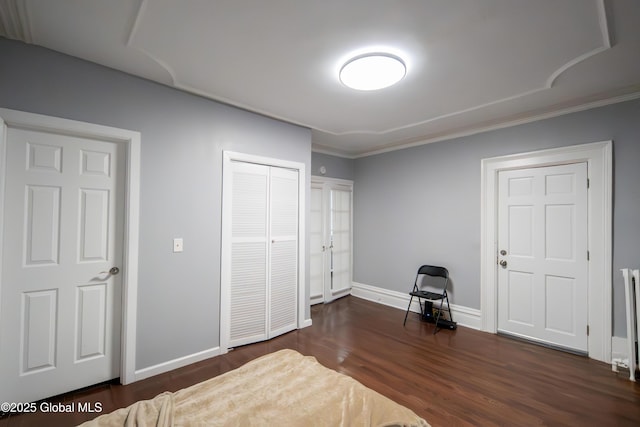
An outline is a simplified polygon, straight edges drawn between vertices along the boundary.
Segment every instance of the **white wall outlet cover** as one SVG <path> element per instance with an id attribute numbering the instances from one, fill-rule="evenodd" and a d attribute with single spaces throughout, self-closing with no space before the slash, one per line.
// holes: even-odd
<path id="1" fill-rule="evenodd" d="M 183 239 L 181 238 L 174 238 L 173 241 L 173 252 L 182 252 L 183 250 Z"/>

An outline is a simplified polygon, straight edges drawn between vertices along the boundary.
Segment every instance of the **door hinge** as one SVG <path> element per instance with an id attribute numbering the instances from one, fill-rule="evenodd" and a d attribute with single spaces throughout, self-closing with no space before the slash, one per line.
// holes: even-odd
<path id="1" fill-rule="evenodd" d="M 586 332 L 587 332 L 587 336 L 589 336 L 590 328 L 589 330 L 589 325 L 587 325 Z"/>
<path id="2" fill-rule="evenodd" d="M 591 252 L 587 251 L 587 261 L 591 260 L 590 259 L 590 253 Z"/>
<path id="3" fill-rule="evenodd" d="M 587 189 L 591 188 L 590 187 L 590 180 L 591 179 L 587 178 Z"/>

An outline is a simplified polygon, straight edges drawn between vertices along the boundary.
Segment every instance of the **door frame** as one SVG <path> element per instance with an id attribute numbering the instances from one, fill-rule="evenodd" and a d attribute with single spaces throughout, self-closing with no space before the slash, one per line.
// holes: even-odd
<path id="1" fill-rule="evenodd" d="M 589 327 L 588 346 L 589 358 L 611 363 L 612 310 L 612 141 L 605 141 L 489 158 L 481 160 L 481 329 L 486 332 L 497 333 L 498 278 L 496 261 L 498 229 L 497 225 L 498 213 L 498 175 L 499 171 L 587 162 L 589 184 L 587 208 L 588 224 L 588 247 L 590 258 L 588 269 L 588 323 Z"/>
<path id="2" fill-rule="evenodd" d="M 220 354 L 226 354 L 229 348 L 230 296 L 230 288 L 224 284 L 230 282 L 231 272 L 229 268 L 231 252 L 231 202 L 232 194 L 227 186 L 233 181 L 231 162 L 236 161 L 298 170 L 298 285 L 297 330 L 311 325 L 311 321 L 305 319 L 306 309 L 309 305 L 307 300 L 306 283 L 306 188 L 307 184 L 304 163 L 243 153 L 224 150 L 223 155 L 222 186 L 222 219 L 220 272 Z"/>
<path id="3" fill-rule="evenodd" d="M 0 242 L 3 242 L 6 164 L 7 128 L 11 127 L 69 135 L 118 143 L 124 145 L 126 158 L 125 197 L 125 217 L 123 245 L 121 345 L 120 364 L 120 383 L 126 384 L 136 381 L 135 370 L 137 305 L 139 233 L 140 154 L 141 136 L 138 132 L 55 117 L 2 108 L 0 108 L 0 176 L 2 180 L 0 184 Z M 0 243 L 0 281 L 2 277 L 2 246 Z M 0 292 L 3 287 L 0 282 Z"/>

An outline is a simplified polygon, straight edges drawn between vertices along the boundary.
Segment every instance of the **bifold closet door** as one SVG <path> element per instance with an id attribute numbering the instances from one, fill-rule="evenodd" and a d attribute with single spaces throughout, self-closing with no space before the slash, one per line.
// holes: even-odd
<path id="1" fill-rule="evenodd" d="M 269 235 L 271 244 L 269 248 L 270 261 L 268 267 L 270 274 L 270 279 L 268 285 L 270 297 L 269 312 L 269 338 L 294 330 L 297 326 L 298 274 L 298 172 L 290 169 L 270 167 L 270 226 Z"/>
<path id="2" fill-rule="evenodd" d="M 258 164 L 232 161 L 231 258 L 229 304 L 229 347 L 261 341 L 295 329 L 297 324 L 298 252 L 298 171 Z"/>

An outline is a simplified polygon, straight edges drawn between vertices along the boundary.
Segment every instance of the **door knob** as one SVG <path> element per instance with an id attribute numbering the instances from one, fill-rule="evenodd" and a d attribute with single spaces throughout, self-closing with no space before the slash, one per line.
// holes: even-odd
<path id="1" fill-rule="evenodd" d="M 113 275 L 117 275 L 119 272 L 119 268 L 117 267 L 113 267 L 109 270 L 109 274 Z"/>
<path id="2" fill-rule="evenodd" d="M 506 260 L 502 260 L 499 262 L 500 266 L 502 266 L 504 268 L 508 267 L 507 266 L 507 262 Z"/>

